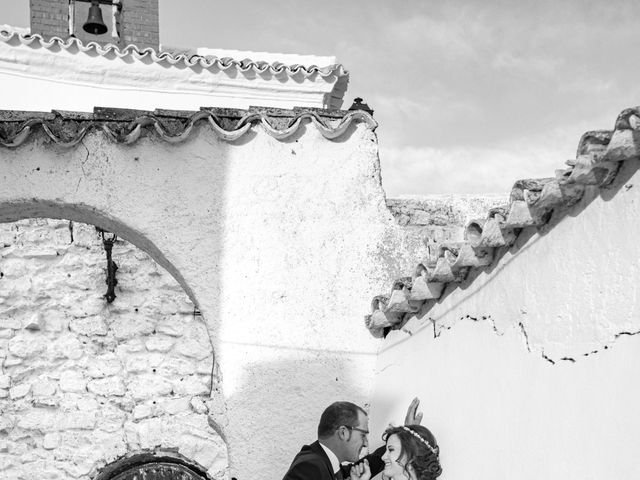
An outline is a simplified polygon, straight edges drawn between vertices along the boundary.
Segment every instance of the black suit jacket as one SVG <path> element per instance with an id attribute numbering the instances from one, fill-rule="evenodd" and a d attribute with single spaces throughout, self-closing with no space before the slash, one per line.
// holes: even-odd
<path id="1" fill-rule="evenodd" d="M 318 441 L 308 445 L 303 446 L 301 450 L 296 456 L 282 480 L 335 480 L 331 462 Z M 384 445 L 373 453 L 364 457 L 368 460 L 371 470 L 373 476 L 383 470 L 384 464 L 380 457 L 384 454 Z M 348 471 L 344 473 L 344 478 L 348 478 Z"/>

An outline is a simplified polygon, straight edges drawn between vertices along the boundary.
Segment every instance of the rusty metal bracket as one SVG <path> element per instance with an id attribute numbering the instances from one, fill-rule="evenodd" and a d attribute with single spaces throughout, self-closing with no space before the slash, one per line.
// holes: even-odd
<path id="1" fill-rule="evenodd" d="M 112 303 L 116 299 L 115 287 L 118 283 L 116 277 L 116 272 L 118 268 L 117 264 L 112 259 L 112 249 L 114 244 L 117 239 L 117 235 L 113 233 L 111 237 L 107 237 L 104 230 L 99 229 L 103 241 L 103 245 L 106 252 L 107 260 L 107 274 L 106 283 L 108 287 L 104 297 L 108 303 Z"/>

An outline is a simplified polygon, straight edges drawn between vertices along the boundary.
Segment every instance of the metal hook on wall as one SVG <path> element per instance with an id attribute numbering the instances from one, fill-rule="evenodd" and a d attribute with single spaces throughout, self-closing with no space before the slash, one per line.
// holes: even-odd
<path id="1" fill-rule="evenodd" d="M 102 238 L 104 248 L 106 252 L 107 260 L 107 274 L 106 283 L 108 288 L 104 296 L 108 303 L 112 303 L 116 297 L 115 290 L 115 286 L 117 285 L 116 272 L 118 268 L 117 264 L 112 259 L 112 249 L 114 244 L 117 239 L 117 234 L 111 234 L 111 237 L 105 236 L 106 232 L 103 230 L 98 228 Z"/>

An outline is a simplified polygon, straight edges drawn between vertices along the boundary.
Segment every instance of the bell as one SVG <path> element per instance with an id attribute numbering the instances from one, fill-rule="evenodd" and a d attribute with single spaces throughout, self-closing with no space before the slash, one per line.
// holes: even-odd
<path id="1" fill-rule="evenodd" d="M 87 21 L 84 23 L 83 28 L 84 31 L 90 34 L 97 35 L 101 35 L 107 32 L 108 29 L 103 20 L 101 9 L 97 0 L 93 0 L 89 10 Z"/>

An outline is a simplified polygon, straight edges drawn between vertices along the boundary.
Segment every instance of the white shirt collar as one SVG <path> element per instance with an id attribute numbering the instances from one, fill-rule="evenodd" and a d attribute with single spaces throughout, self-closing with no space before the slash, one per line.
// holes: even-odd
<path id="1" fill-rule="evenodd" d="M 336 455 L 330 449 L 320 442 L 319 443 L 320 445 L 323 449 L 327 455 L 329 459 L 334 473 L 338 472 L 340 469 L 340 463 Z"/>

